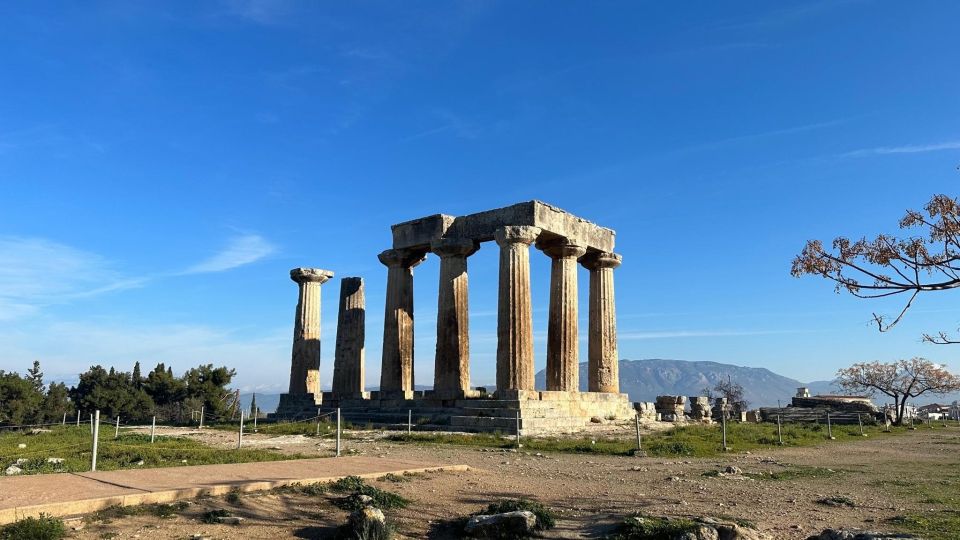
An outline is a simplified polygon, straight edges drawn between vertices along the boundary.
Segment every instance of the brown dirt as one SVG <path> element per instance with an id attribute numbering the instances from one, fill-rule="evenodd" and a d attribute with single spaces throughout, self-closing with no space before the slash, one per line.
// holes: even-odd
<path id="1" fill-rule="evenodd" d="M 818 446 L 733 454 L 718 458 L 675 460 L 670 459 L 571 454 L 534 455 L 529 453 L 448 446 L 402 444 L 385 441 L 378 432 L 360 432 L 344 442 L 345 449 L 361 454 L 468 464 L 475 469 L 468 472 L 419 475 L 405 482 L 375 481 L 376 486 L 399 493 L 414 501 L 408 508 L 387 513 L 404 535 L 414 538 L 437 537 L 437 523 L 471 513 L 500 498 L 527 497 L 541 501 L 559 513 L 558 528 L 546 535 L 553 538 L 594 538 L 627 515 L 640 511 L 654 515 L 679 516 L 728 516 L 749 520 L 776 539 L 799 539 L 828 527 L 855 527 L 884 529 L 883 520 L 903 513 L 922 512 L 930 506 L 881 486 L 883 482 L 928 479 L 933 484 L 945 468 L 956 470 L 960 461 L 955 445 L 960 444 L 960 429 L 930 431 L 922 429 L 905 434 L 846 443 L 825 443 Z M 212 538 L 322 538 L 331 536 L 335 526 L 344 522 L 347 514 L 331 505 L 328 498 L 288 494 L 267 493 L 243 495 L 241 507 L 233 508 L 221 498 L 198 501 L 174 518 L 135 516 L 87 525 L 74 535 L 78 538 L 104 538 L 115 533 L 117 538 L 188 538 L 196 533 Z M 732 464 L 749 473 L 782 471 L 791 466 L 830 468 L 840 472 L 830 477 L 806 477 L 789 480 L 752 480 L 738 476 L 702 477 L 702 473 L 719 469 Z M 247 438 L 247 444 L 315 455 L 330 455 L 334 444 L 330 440 L 296 436 L 271 437 L 256 434 Z M 229 508 L 247 520 L 240 526 L 206 525 L 198 519 L 209 508 Z M 236 444 L 232 434 L 213 430 L 188 434 L 214 445 Z M 843 495 L 855 501 L 856 507 L 830 507 L 815 503 L 819 498 Z"/>

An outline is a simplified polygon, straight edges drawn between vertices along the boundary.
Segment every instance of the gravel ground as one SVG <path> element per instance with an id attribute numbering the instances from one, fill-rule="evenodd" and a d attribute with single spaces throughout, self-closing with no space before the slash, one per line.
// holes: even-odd
<path id="1" fill-rule="evenodd" d="M 383 440 L 381 432 L 356 432 L 343 443 L 347 451 L 376 456 L 399 457 L 471 465 L 471 472 L 420 475 L 405 482 L 376 481 L 377 486 L 399 493 L 414 501 L 409 508 L 388 513 L 403 534 L 412 538 L 439 537 L 433 529 L 438 522 L 474 512 L 498 498 L 521 497 L 535 498 L 559 512 L 558 527 L 545 536 L 555 538 L 596 538 L 631 512 L 676 516 L 728 516 L 749 520 L 776 539 L 800 539 L 828 527 L 857 527 L 890 530 L 883 520 L 901 514 L 941 508 L 888 487 L 902 481 L 937 483 L 948 470 L 954 476 L 960 465 L 960 429 L 930 431 L 921 429 L 906 434 L 800 448 L 774 449 L 765 452 L 735 453 L 719 458 L 675 460 L 671 459 L 570 454 L 543 454 L 448 446 L 401 444 Z M 202 534 L 212 538 L 321 538 L 330 536 L 335 526 L 344 522 L 347 515 L 326 500 L 290 494 L 253 494 L 244 496 L 242 506 L 233 510 L 248 519 L 240 526 L 206 525 L 197 520 L 205 509 L 230 506 L 220 498 L 197 502 L 174 519 L 140 516 L 120 518 L 106 524 L 91 524 L 74 534 L 80 538 L 174 538 Z M 331 455 L 334 442 L 310 437 L 249 435 L 244 444 L 312 455 Z M 754 479 L 739 474 L 705 478 L 702 473 L 733 465 L 748 474 L 771 473 L 807 467 L 829 468 L 837 473 L 784 480 Z M 235 434 L 210 430 L 164 430 L 163 434 L 178 434 L 194 437 L 214 446 L 235 444 Z M 823 497 L 848 497 L 856 506 L 825 506 L 816 502 Z"/>

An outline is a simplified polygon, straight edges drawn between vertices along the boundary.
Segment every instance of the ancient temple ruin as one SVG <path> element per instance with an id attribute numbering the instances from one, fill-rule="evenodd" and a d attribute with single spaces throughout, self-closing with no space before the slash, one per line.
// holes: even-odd
<path id="1" fill-rule="evenodd" d="M 379 260 L 388 268 L 380 381 L 378 391 L 364 392 L 364 306 L 363 287 L 361 278 L 344 278 L 342 285 L 332 392 L 319 393 L 319 289 L 334 273 L 317 269 L 296 269 L 290 274 L 300 286 L 289 393 L 282 396 L 277 416 L 292 417 L 316 414 L 317 409 L 340 407 L 351 421 L 387 422 L 411 409 L 424 422 L 468 430 L 512 428 L 519 411 L 528 432 L 579 427 L 594 417 L 630 418 L 635 414 L 625 394 L 619 394 L 619 383 L 613 270 L 621 264 L 621 257 L 614 252 L 615 232 L 536 200 L 464 216 L 434 215 L 392 225 L 392 247 L 379 254 Z M 496 372 L 496 391 L 491 394 L 470 385 L 468 298 L 468 259 L 482 243 L 493 241 L 500 247 Z M 440 259 L 433 390 L 416 392 L 414 384 L 414 268 L 432 253 Z M 546 364 L 546 390 L 539 391 L 534 388 L 534 352 L 529 259 L 531 245 L 551 258 L 551 267 Z M 588 337 L 588 392 L 579 392 L 578 263 L 589 269 Z"/>

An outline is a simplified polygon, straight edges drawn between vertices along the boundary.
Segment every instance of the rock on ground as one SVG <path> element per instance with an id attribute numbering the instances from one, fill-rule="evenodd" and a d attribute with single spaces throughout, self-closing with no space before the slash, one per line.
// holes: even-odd
<path id="1" fill-rule="evenodd" d="M 480 538 L 496 538 L 527 535 L 532 534 L 537 524 L 536 515 L 529 511 L 524 510 L 488 515 L 480 515 L 470 518 L 463 531 L 470 536 Z"/>
<path id="2" fill-rule="evenodd" d="M 819 534 L 808 537 L 807 540 L 884 540 L 907 539 L 922 540 L 922 538 L 908 534 L 884 533 L 865 531 L 858 529 L 826 529 Z"/>

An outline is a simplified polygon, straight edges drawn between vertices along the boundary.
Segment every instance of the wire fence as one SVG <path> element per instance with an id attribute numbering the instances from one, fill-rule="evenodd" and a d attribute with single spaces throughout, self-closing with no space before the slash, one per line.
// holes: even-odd
<path id="1" fill-rule="evenodd" d="M 67 422 L 65 417 L 59 422 L 0 425 L 0 432 L 25 431 L 38 435 L 50 432 L 57 428 L 69 428 L 69 435 L 75 440 L 78 427 L 83 433 L 89 425 L 90 435 L 86 442 L 71 444 L 55 444 L 43 443 L 39 449 L 28 449 L 26 443 L 18 443 L 18 447 L 7 449 L 0 445 L 0 459 L 15 460 L 8 465 L 4 463 L 0 470 L 6 474 L 20 474 L 24 466 L 39 456 L 66 456 L 72 459 L 78 459 L 89 454 L 89 471 L 96 471 L 98 458 L 105 451 L 112 453 L 134 450 L 165 452 L 169 454 L 223 454 L 231 450 L 222 448 L 200 448 L 179 446 L 173 447 L 158 443 L 157 430 L 182 429 L 190 426 L 157 424 L 155 415 L 147 426 L 139 422 L 131 423 L 123 422 L 121 417 L 102 418 L 98 409 L 85 420 L 78 415 L 75 421 Z M 340 410 L 319 414 L 313 417 L 283 422 L 270 422 L 270 426 L 301 424 L 317 424 L 316 436 L 320 438 L 335 438 L 335 457 L 342 456 L 343 425 Z M 219 415 L 209 414 L 201 410 L 195 428 L 199 430 L 210 429 L 213 422 L 216 429 L 221 430 L 226 426 L 236 425 L 236 450 L 244 450 L 244 436 L 257 432 L 257 417 L 252 424 L 243 411 L 238 420 Z M 120 435 L 135 433 L 142 434 L 149 429 L 149 444 L 138 440 L 134 442 Z M 327 419 L 336 426 L 332 432 L 321 431 L 320 427 Z M 47 463 L 58 464 L 65 460 L 61 457 L 47 457 Z"/>

